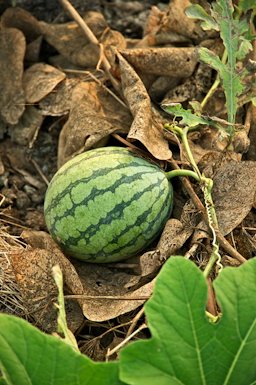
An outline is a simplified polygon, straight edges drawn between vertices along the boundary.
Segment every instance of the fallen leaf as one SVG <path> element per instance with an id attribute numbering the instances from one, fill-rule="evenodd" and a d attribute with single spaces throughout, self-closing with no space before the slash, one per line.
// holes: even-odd
<path id="1" fill-rule="evenodd" d="M 212 195 L 217 215 L 220 230 L 225 236 L 238 226 L 249 213 L 253 206 L 256 189 L 256 167 L 255 162 L 249 161 L 236 162 L 234 161 L 230 161 L 223 165 L 216 173 L 213 179 L 214 183 Z"/>
<path id="2" fill-rule="evenodd" d="M 75 269 L 70 261 L 67 259 L 48 233 L 41 231 L 26 230 L 22 232 L 21 236 L 31 247 L 39 249 L 46 250 L 51 252 L 55 255 L 53 264 L 59 264 L 62 270 L 63 275 L 65 283 L 70 291 L 74 294 L 82 294 L 83 291 L 81 283 Z"/>
<path id="3" fill-rule="evenodd" d="M 27 106 L 21 118 L 17 124 L 8 127 L 8 132 L 13 142 L 18 144 L 27 146 L 31 147 L 36 138 L 43 121 L 43 117 L 39 110 L 32 106 Z"/>
<path id="4" fill-rule="evenodd" d="M 0 32 L 0 82 L 1 86 L 0 101 L 0 116 L 4 122 L 11 124 L 15 124 L 17 123 L 25 108 L 24 93 L 22 87 L 23 65 L 23 61 L 25 53 L 25 38 L 22 32 L 13 28 L 3 28 Z"/>
<path id="5" fill-rule="evenodd" d="M 154 280 L 148 283 L 135 290 L 131 289 L 138 280 L 138 277 L 127 273 L 123 271 L 121 272 L 116 269 L 97 264 L 81 263 L 83 262 L 74 261 L 74 265 L 83 285 L 83 288 L 85 296 L 91 296 L 95 298 L 85 298 L 83 302 L 83 312 L 86 318 L 90 320 L 99 322 L 106 321 L 133 310 L 142 305 L 151 294 L 154 286 Z M 109 298 L 96 298 L 101 296 L 111 297 Z"/>
<path id="6" fill-rule="evenodd" d="M 57 312 L 54 303 L 57 297 L 57 289 L 52 276 L 52 268 L 57 262 L 53 254 L 46 250 L 37 249 L 29 250 L 24 250 L 22 251 L 11 252 L 9 255 L 15 275 L 16 281 L 23 298 L 25 307 L 29 315 L 35 319 L 37 325 L 43 330 L 49 332 L 57 331 Z M 81 324 L 83 320 L 81 316 L 80 319 L 73 331 L 77 329 Z M 78 312 L 79 312 L 78 306 L 75 305 L 72 310 Z M 67 321 L 69 324 L 69 314 L 67 311 Z M 72 325 L 74 328 L 74 317 L 72 317 Z"/>
<path id="7" fill-rule="evenodd" d="M 57 326 L 56 322 L 57 318 L 55 303 L 57 299 L 57 289 L 52 274 L 52 266 L 59 264 L 63 273 L 65 283 L 72 294 L 81 294 L 83 291 L 82 286 L 73 266 L 65 257 L 47 233 L 27 230 L 22 233 L 22 237 L 32 246 L 30 248 L 17 251 L 10 253 L 10 258 L 18 286 L 22 294 L 28 313 L 32 315 L 39 327 L 48 332 L 55 331 Z M 83 321 L 83 317 L 77 302 L 68 302 L 67 311 L 67 321 L 69 326 L 73 332 L 78 329 Z"/>
<path id="8" fill-rule="evenodd" d="M 154 119 L 152 112 L 151 104 L 149 96 L 141 80 L 137 74 L 127 61 L 118 52 L 117 55 L 119 60 L 121 76 L 121 80 L 124 96 L 128 104 L 134 119 L 129 131 L 128 138 L 130 139 L 139 140 L 156 159 L 167 159 L 171 158 L 172 154 L 169 148 L 167 140 L 163 137 L 163 128 L 156 119 Z"/>
<path id="9" fill-rule="evenodd" d="M 50 65 L 42 63 L 36 63 L 27 69 L 24 74 L 23 80 L 23 84 L 26 100 L 29 103 L 36 103 L 41 100 L 53 90 L 66 76 L 63 72 Z"/>
<path id="10" fill-rule="evenodd" d="M 131 117 L 129 111 L 124 107 L 100 85 L 94 82 L 80 82 L 74 89 L 72 94 L 70 114 L 68 120 L 62 129 L 59 139 L 58 158 L 58 168 L 64 163 L 75 153 L 84 150 L 88 150 L 97 144 L 101 140 L 107 138 L 108 135 L 114 132 L 128 132 L 131 121 Z"/>
<path id="11" fill-rule="evenodd" d="M 20 30 L 24 35 L 28 44 L 35 40 L 41 35 L 41 31 L 40 24 L 36 18 L 30 13 L 24 9 L 17 7 L 10 7 L 2 14 L 1 19 L 1 23 L 3 27 L 10 28 L 16 28 Z"/>
<path id="12" fill-rule="evenodd" d="M 157 33 L 156 38 L 157 43 L 165 41 L 166 45 L 168 42 L 168 35 L 170 35 L 169 42 L 173 42 L 173 34 L 176 34 L 181 37 L 185 37 L 191 41 L 192 40 L 199 42 L 203 39 L 206 39 L 209 34 L 201 28 L 200 23 L 196 20 L 187 17 L 185 13 L 186 8 L 191 5 L 190 0 L 173 0 L 169 5 L 166 11 L 165 17 L 163 17 L 161 21 L 161 25 Z"/>
<path id="13" fill-rule="evenodd" d="M 162 48 L 137 48 L 120 51 L 120 54 L 136 69 L 146 73 L 148 73 L 160 76 L 168 76 L 184 78 L 191 76 L 195 69 L 198 59 L 197 49 L 188 47 L 184 48 L 170 47 L 164 47 Z"/>
<path id="14" fill-rule="evenodd" d="M 173 255 L 177 255 L 180 250 L 189 237 L 191 236 L 194 230 L 192 226 L 185 225 L 180 221 L 176 219 L 172 218 L 166 224 L 158 244 L 157 247 L 161 254 L 162 258 L 167 259 Z"/>
<path id="15" fill-rule="evenodd" d="M 55 87 L 53 91 L 46 96 L 39 102 L 39 106 L 40 110 L 43 115 L 58 116 L 65 115 L 69 113 L 71 106 L 71 98 L 74 87 L 80 82 L 79 78 L 67 78 L 62 81 Z"/>
<path id="16" fill-rule="evenodd" d="M 47 42 L 56 48 L 56 50 L 71 62 L 77 66 L 84 68 L 95 68 L 100 60 L 100 52 L 98 46 L 90 42 L 85 34 L 75 21 L 63 24 L 48 24 L 44 22 L 40 22 L 42 33 Z M 110 60 L 114 54 L 110 51 L 109 47 L 113 45 L 121 49 L 126 46 L 125 40 L 118 31 L 113 31 L 109 28 L 103 15 L 97 12 L 91 12 L 84 14 L 84 19 L 88 26 L 103 46 L 105 52 Z"/>

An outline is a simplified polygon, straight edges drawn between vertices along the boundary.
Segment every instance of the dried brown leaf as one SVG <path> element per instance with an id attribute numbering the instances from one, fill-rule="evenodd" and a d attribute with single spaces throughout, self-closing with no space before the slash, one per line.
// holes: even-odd
<path id="1" fill-rule="evenodd" d="M 230 161 L 222 166 L 217 172 L 214 178 L 213 197 L 218 219 L 220 229 L 224 236 L 229 233 L 239 225 L 248 214 L 253 206 L 256 189 L 256 167 L 255 162 L 247 161 L 238 162 Z"/>
<path id="2" fill-rule="evenodd" d="M 13 28 L 3 28 L 0 32 L 0 82 L 1 86 L 0 101 L 0 116 L 4 122 L 11 124 L 15 124 L 17 123 L 25 108 L 24 93 L 22 87 L 23 63 L 25 52 L 25 38 L 22 32 Z"/>
<path id="3" fill-rule="evenodd" d="M 9 254 L 10 258 L 18 286 L 22 295 L 28 314 L 33 317 L 36 321 L 37 326 L 48 332 L 56 331 L 57 327 L 57 318 L 56 307 L 54 306 L 57 296 L 57 289 L 52 276 L 52 267 L 57 263 L 55 255 L 46 250 L 39 249 L 27 250 L 17 251 Z M 72 325 L 68 325 L 75 331 L 81 324 L 82 318 L 81 316 L 75 326 L 74 317 L 72 317 Z M 73 310 L 80 312 L 77 305 Z M 67 321 L 69 324 L 69 312 L 67 312 Z"/>
<path id="4" fill-rule="evenodd" d="M 123 50 L 120 52 L 127 61 L 138 70 L 143 72 L 161 76 L 168 76 L 186 78 L 191 76 L 195 69 L 198 59 L 197 48 L 189 48 L 166 47 L 162 48 L 138 48 L 127 50 Z"/>
<path id="5" fill-rule="evenodd" d="M 86 318 L 90 320 L 99 322 L 108 320 L 133 310 L 142 305 L 145 301 L 152 293 L 154 282 L 152 281 L 135 290 L 131 290 L 135 283 L 138 282 L 138 277 L 124 272 L 120 272 L 115 269 L 111 269 L 106 266 L 94 264 L 82 263 L 74 261 L 74 265 L 83 284 L 84 292 L 86 296 L 94 296 L 96 298 L 84 299 L 83 306 L 83 312 Z M 112 298 L 97 298 L 97 296 L 109 296 Z"/>
<path id="6" fill-rule="evenodd" d="M 179 220 L 171 218 L 166 224 L 158 244 L 157 248 L 160 252 L 163 258 L 168 258 L 173 255 L 176 255 L 193 232 L 193 226 L 183 225 Z"/>
<path id="7" fill-rule="evenodd" d="M 41 100 L 53 90 L 61 81 L 65 79 L 66 75 L 61 71 L 50 65 L 42 63 L 36 63 L 27 69 L 24 74 L 23 81 L 23 85 L 25 93 L 26 101 L 29 103 L 36 103 Z"/>
<path id="8" fill-rule="evenodd" d="M 10 252 L 10 258 L 18 286 L 22 294 L 27 311 L 36 321 L 36 323 L 39 327 L 48 332 L 56 331 L 57 327 L 57 315 L 54 303 L 57 299 L 57 289 L 52 274 L 52 267 L 58 263 L 61 267 L 64 277 L 64 281 L 69 290 L 72 294 L 82 294 L 83 291 L 81 283 L 72 264 L 68 261 L 47 233 L 34 231 L 23 231 L 22 237 L 32 246 L 26 249 Z M 74 332 L 80 327 L 83 320 L 82 312 L 77 303 L 68 301 L 66 308 L 67 320 L 70 329 Z"/>
<path id="9" fill-rule="evenodd" d="M 48 43 L 55 47 L 58 52 L 60 53 L 72 63 L 83 68 L 92 68 L 97 66 L 100 58 L 100 52 L 99 47 L 89 41 L 87 37 L 79 26 L 74 22 L 62 24 L 48 24 L 41 21 L 41 29 L 44 36 Z M 111 59 L 113 54 L 110 52 L 109 47 L 113 45 L 121 49 L 126 46 L 125 40 L 119 32 L 110 30 L 102 14 L 95 12 L 89 12 L 84 15 L 84 20 L 103 46 L 108 56 L 109 53 Z"/>
<path id="10" fill-rule="evenodd" d="M 157 34 L 156 39 L 158 44 L 162 41 L 164 36 L 164 42 L 168 43 L 168 35 L 170 35 L 170 42 L 173 41 L 172 37 L 173 33 L 174 33 L 182 37 L 185 37 L 190 40 L 192 39 L 196 41 L 199 41 L 207 37 L 207 32 L 203 31 L 198 21 L 194 19 L 188 18 L 185 13 L 186 8 L 191 5 L 190 0 L 174 0 L 170 2 L 165 15 L 166 16 L 162 18 L 162 22 Z"/>
<path id="11" fill-rule="evenodd" d="M 78 276 L 75 269 L 69 260 L 67 259 L 48 233 L 41 231 L 37 231 L 27 230 L 22 232 L 22 238 L 25 239 L 28 244 L 34 248 L 46 250 L 52 253 L 52 265 L 59 264 L 62 270 L 63 275 L 65 283 L 71 293 L 76 294 L 82 294 L 83 290 L 82 285 Z"/>
<path id="12" fill-rule="evenodd" d="M 60 116 L 67 114 L 69 112 L 71 105 L 71 98 L 74 87 L 81 81 L 77 78 L 67 78 L 62 81 L 55 87 L 54 91 L 42 99 L 39 104 L 40 110 L 43 115 Z"/>
<path id="13" fill-rule="evenodd" d="M 163 128 L 157 119 L 155 119 L 153 115 L 149 96 L 141 80 L 135 71 L 123 57 L 119 54 L 117 54 L 119 59 L 122 85 L 124 96 L 126 99 L 134 119 L 129 132 L 128 138 L 130 139 L 139 140 L 156 159 L 167 159 L 171 158 L 172 154 L 169 148 L 168 143 L 164 137 L 162 132 Z"/>
<path id="14" fill-rule="evenodd" d="M 96 145 L 99 141 L 107 137 L 111 133 L 116 131 L 123 132 L 127 132 L 131 123 L 131 117 L 129 111 L 125 108 L 100 85 L 94 82 L 80 82 L 74 89 L 72 94 L 71 107 L 69 118 L 61 132 L 59 140 L 58 159 L 58 166 L 60 166 L 72 156 L 76 152 L 89 149 Z"/>
<path id="15" fill-rule="evenodd" d="M 1 23 L 4 27 L 9 28 L 16 28 L 23 32 L 26 38 L 27 44 L 38 38 L 41 34 L 41 30 L 40 25 L 37 19 L 30 13 L 24 9 L 17 7 L 10 7 L 5 11 L 1 17 Z"/>
<path id="16" fill-rule="evenodd" d="M 31 106 L 27 106 L 25 111 L 20 120 L 16 125 L 10 126 L 8 127 L 8 131 L 11 138 L 13 142 L 23 145 L 27 146 L 33 143 L 35 139 L 43 121 L 43 117 L 41 113 L 35 107 Z"/>

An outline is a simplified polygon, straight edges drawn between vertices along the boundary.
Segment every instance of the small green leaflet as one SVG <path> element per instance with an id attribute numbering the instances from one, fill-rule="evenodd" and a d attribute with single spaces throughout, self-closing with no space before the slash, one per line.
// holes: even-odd
<path id="1" fill-rule="evenodd" d="M 182 119 L 179 123 L 182 125 L 186 125 L 189 127 L 195 127 L 201 124 L 205 125 L 209 125 L 213 123 L 212 122 L 210 118 L 203 117 L 195 114 L 189 109 L 184 109 L 180 103 L 173 103 L 166 105 L 162 105 L 163 110 L 170 114 L 174 115 L 176 119 L 176 117 L 182 117 Z"/>
<path id="2" fill-rule="evenodd" d="M 215 29 L 213 30 L 219 31 L 219 27 L 217 22 L 215 21 L 213 17 L 208 14 L 203 7 L 198 4 L 195 4 L 188 7 L 185 12 L 188 17 L 197 19 L 202 20 L 202 21 L 201 25 L 204 30 L 210 30 Z"/>
<path id="3" fill-rule="evenodd" d="M 251 9 L 254 9 L 255 11 L 256 3 L 255 5 L 255 0 L 240 0 L 238 6 L 242 11 L 246 12 Z"/>

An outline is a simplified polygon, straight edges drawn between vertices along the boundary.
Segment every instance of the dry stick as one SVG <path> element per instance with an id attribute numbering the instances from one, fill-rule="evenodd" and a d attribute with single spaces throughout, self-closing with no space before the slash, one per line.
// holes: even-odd
<path id="1" fill-rule="evenodd" d="M 204 221 L 208 224 L 208 219 L 206 211 L 204 206 L 195 192 L 188 178 L 182 177 L 182 182 L 194 204 L 198 210 L 202 213 Z M 218 241 L 221 246 L 228 254 L 242 263 L 246 262 L 247 261 L 238 251 L 234 249 L 221 233 L 218 229 L 215 229 L 216 236 Z M 175 160 L 172 160 L 170 163 L 174 169 L 180 169 Z"/>
<path id="2" fill-rule="evenodd" d="M 94 295 L 96 296 L 90 295 L 76 294 L 72 295 L 73 294 L 69 295 L 65 295 L 64 298 L 67 299 L 77 299 L 92 300 L 96 300 L 107 299 L 120 301 L 130 301 L 128 300 L 136 301 L 147 300 L 151 297 L 149 295 L 145 296 L 125 297 L 127 296 L 116 296 L 98 295 Z"/>
<path id="3" fill-rule="evenodd" d="M 127 338 L 132 334 L 135 328 L 137 323 L 141 317 L 144 313 L 144 307 L 139 310 L 139 311 L 133 319 L 131 324 L 127 332 L 126 337 Z"/>
<path id="4" fill-rule="evenodd" d="M 59 0 L 64 9 L 65 9 L 81 28 L 90 42 L 98 46 L 101 54 L 100 59 L 105 70 L 115 90 L 121 93 L 119 84 L 110 72 L 110 70 L 111 66 L 102 49 L 102 45 L 101 45 L 96 37 L 76 10 L 75 9 L 69 2 L 68 0 Z"/>
<path id="5" fill-rule="evenodd" d="M 108 349 L 107 355 L 106 356 L 107 361 L 108 359 L 111 355 L 112 355 L 117 352 L 125 345 L 137 334 L 142 330 L 148 328 L 146 324 L 142 324 L 141 326 L 130 335 L 128 336 L 130 337 L 125 338 L 121 343 L 111 350 Z"/>

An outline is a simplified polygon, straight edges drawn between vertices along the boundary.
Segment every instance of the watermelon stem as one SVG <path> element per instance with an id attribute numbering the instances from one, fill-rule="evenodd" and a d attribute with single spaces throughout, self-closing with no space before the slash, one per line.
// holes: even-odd
<path id="1" fill-rule="evenodd" d="M 198 176 L 196 172 L 190 170 L 180 169 L 178 170 L 173 170 L 165 173 L 166 176 L 168 180 L 172 179 L 173 178 L 179 176 L 177 177 L 182 177 L 186 176 L 194 178 L 196 181 L 200 182 L 201 180 L 202 179 Z"/>
<path id="2" fill-rule="evenodd" d="M 212 252 L 206 267 L 204 271 L 204 276 L 208 277 L 211 271 L 215 264 L 216 264 L 220 273 L 223 267 L 221 263 L 221 257 L 219 251 L 219 245 L 217 239 L 216 231 L 219 231 L 217 216 L 216 214 L 211 192 L 213 187 L 213 180 L 202 175 L 197 165 L 192 153 L 188 139 L 188 134 L 190 130 L 190 126 L 180 127 L 174 124 L 165 124 L 165 128 L 169 129 L 177 138 L 180 138 L 186 152 L 186 154 L 194 171 L 190 170 L 173 170 L 166 173 L 167 180 L 177 176 L 190 176 L 197 180 L 201 187 L 204 197 L 205 204 L 208 221 L 208 225 L 211 231 L 212 235 L 212 245 L 213 247 Z"/>

